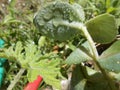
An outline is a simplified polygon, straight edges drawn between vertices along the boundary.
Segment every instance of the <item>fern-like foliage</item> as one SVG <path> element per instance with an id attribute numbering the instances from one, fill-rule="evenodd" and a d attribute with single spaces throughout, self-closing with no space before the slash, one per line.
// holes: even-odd
<path id="1" fill-rule="evenodd" d="M 56 88 L 60 89 L 60 80 L 56 78 L 63 75 L 60 74 L 60 66 L 59 68 L 60 62 L 60 58 L 56 55 L 52 53 L 47 53 L 49 54 L 42 55 L 41 52 L 34 43 L 27 43 L 26 46 L 23 46 L 21 42 L 17 42 L 15 46 L 12 46 L 7 49 L 3 50 L 5 51 L 1 53 L 0 56 L 1 58 L 1 56 L 7 58 L 9 60 L 15 61 L 19 63 L 21 66 L 21 67 L 26 69 L 28 73 L 27 74 L 28 80 L 31 81 L 35 80 L 38 75 L 41 75 L 43 78 L 46 84 L 48 84 L 54 86 Z"/>

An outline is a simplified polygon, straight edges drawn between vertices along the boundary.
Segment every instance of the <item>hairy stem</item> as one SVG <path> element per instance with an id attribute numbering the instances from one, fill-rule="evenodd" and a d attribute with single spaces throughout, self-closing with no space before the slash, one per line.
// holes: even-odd
<path id="1" fill-rule="evenodd" d="M 117 90 L 115 86 L 115 84 L 113 80 L 109 74 L 106 74 L 108 73 L 104 70 L 106 69 L 103 69 L 99 63 L 97 61 L 99 57 L 99 56 L 94 43 L 93 40 L 88 32 L 86 27 L 84 26 L 80 27 L 80 24 L 79 27 L 81 29 L 88 41 L 93 53 L 93 57 L 95 57 L 93 59 L 100 70 L 103 74 L 105 79 L 107 80 L 111 89 L 112 90 Z"/>
<path id="2" fill-rule="evenodd" d="M 83 33 L 88 41 L 93 53 L 92 57 L 93 55 L 93 59 L 96 64 L 102 73 L 104 77 L 108 82 L 109 86 L 111 89 L 112 90 L 117 90 L 117 89 L 114 82 L 112 78 L 105 70 L 105 69 L 102 68 L 100 64 L 99 64 L 97 60 L 99 59 L 99 56 L 95 46 L 94 42 L 92 38 L 87 30 L 86 26 L 84 26 L 84 24 L 76 22 L 68 23 L 70 22 L 64 21 L 61 21 L 57 22 L 57 25 L 63 25 L 68 26 L 72 28 L 76 28 L 74 29 L 78 30 Z"/>
<path id="3" fill-rule="evenodd" d="M 97 61 L 99 57 L 99 56 L 94 43 L 93 40 L 88 32 L 86 27 L 83 25 L 84 26 L 80 26 L 78 23 L 77 27 L 78 25 L 79 29 L 81 29 L 88 41 L 93 53 L 93 57 L 95 57 L 93 59 L 100 70 L 104 76 L 104 78 L 108 81 L 109 87 L 110 85 L 111 90 L 117 90 L 115 86 L 115 84 L 113 80 L 109 74 L 106 74 L 108 73 L 104 70 L 106 69 L 103 69 L 99 63 Z"/>
<path id="4" fill-rule="evenodd" d="M 15 75 L 14 79 L 8 87 L 7 90 L 12 90 L 17 82 L 18 82 L 23 73 L 24 73 L 25 69 L 21 68 L 23 69 L 20 69 L 20 70 L 16 76 Z"/>

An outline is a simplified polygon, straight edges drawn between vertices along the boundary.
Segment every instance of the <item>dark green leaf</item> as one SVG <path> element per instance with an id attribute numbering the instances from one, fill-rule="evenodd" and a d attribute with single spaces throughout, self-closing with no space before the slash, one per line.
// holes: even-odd
<path id="1" fill-rule="evenodd" d="M 88 67 L 84 68 L 86 69 L 88 75 L 87 79 L 89 79 L 87 80 L 94 83 L 98 83 L 105 82 L 105 80 L 102 74 L 103 73 L 101 73 L 98 71 L 92 69 Z"/>
<path id="2" fill-rule="evenodd" d="M 110 88 L 107 81 L 104 77 L 102 73 L 98 71 L 92 69 L 88 67 L 85 68 L 87 74 L 89 75 L 85 78 L 87 78 L 87 82 L 85 86 L 84 90 L 110 90 Z M 84 70 L 84 75 L 86 75 L 85 72 Z"/>
<path id="3" fill-rule="evenodd" d="M 111 88 L 109 87 L 107 82 L 101 82 L 95 83 L 97 82 L 93 83 L 89 82 L 85 85 L 87 86 L 83 89 L 86 90 L 111 90 Z"/>
<path id="4" fill-rule="evenodd" d="M 112 46 L 102 53 L 101 57 L 100 55 L 100 60 L 97 61 L 101 64 L 101 66 L 110 71 L 119 72 L 120 72 L 120 41 L 116 41 Z"/>
<path id="5" fill-rule="evenodd" d="M 71 89 L 69 90 L 110 90 L 110 86 L 109 88 L 108 83 L 104 78 L 100 72 L 96 71 L 86 67 L 80 65 L 76 65 L 76 68 L 75 66 L 73 73 L 72 71 L 71 85 Z"/>
<path id="6" fill-rule="evenodd" d="M 86 53 L 81 50 L 77 48 L 76 50 L 75 50 L 67 57 L 66 62 L 68 64 L 78 64 L 82 62 L 87 60 L 91 60 L 91 59 Z"/>
<path id="7" fill-rule="evenodd" d="M 110 71 L 116 72 L 120 72 L 120 54 L 115 54 L 117 55 L 112 55 L 109 57 L 103 58 L 99 60 L 99 62 L 101 65 L 101 66 Z"/>
<path id="8" fill-rule="evenodd" d="M 120 53 L 120 40 L 119 40 L 115 42 L 107 49 L 107 50 L 102 53 L 101 57 L 109 57 L 113 55 L 118 54 Z"/>
<path id="9" fill-rule="evenodd" d="M 86 81 L 84 74 L 80 65 L 76 65 L 76 68 L 75 66 L 74 70 L 72 74 L 71 83 L 71 89 L 69 90 L 84 90 L 87 79 Z"/>
<path id="10" fill-rule="evenodd" d="M 86 23 L 87 28 L 92 37 L 95 42 L 102 43 L 108 43 L 114 40 L 118 32 L 117 31 L 117 27 L 116 22 L 114 16 L 113 16 L 109 14 L 104 14 L 97 16 L 94 18 L 90 20 Z"/>
<path id="11" fill-rule="evenodd" d="M 42 34 L 48 37 L 58 40 L 63 41 L 68 40 L 72 38 L 73 38 L 73 35 L 74 37 L 76 33 L 77 35 L 77 31 L 70 27 L 66 25 L 57 25 L 54 23 L 56 20 L 56 23 L 60 21 L 68 21 L 66 22 L 71 23 L 72 21 L 76 22 L 80 22 L 84 20 L 84 13 L 81 7 L 82 6 L 77 5 L 79 4 L 74 4 L 72 5 L 68 3 L 59 2 L 56 2 L 52 3 L 40 10 L 37 14 L 34 19 L 34 23 L 37 28 L 38 28 L 41 33 Z"/>

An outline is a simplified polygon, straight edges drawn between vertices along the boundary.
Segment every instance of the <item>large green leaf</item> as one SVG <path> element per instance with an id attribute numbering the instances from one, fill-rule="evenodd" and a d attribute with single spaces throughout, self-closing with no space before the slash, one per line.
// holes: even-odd
<path id="1" fill-rule="evenodd" d="M 67 57 L 66 62 L 68 64 L 78 64 L 82 62 L 87 60 L 91 60 L 91 57 L 90 57 L 83 51 L 78 48 L 75 50 Z"/>
<path id="2" fill-rule="evenodd" d="M 103 14 L 101 15 L 94 17 L 96 18 L 91 19 L 87 22 L 86 23 L 87 28 L 92 37 L 95 42 L 102 43 L 108 43 L 114 40 L 116 35 L 117 35 L 117 27 L 116 22 L 114 16 L 113 16 L 109 14 Z"/>
<path id="3" fill-rule="evenodd" d="M 35 78 L 39 75 L 41 75 L 46 83 L 53 86 L 54 87 L 58 89 L 60 89 L 60 80 L 55 77 L 60 76 L 61 76 L 60 73 L 60 68 L 57 66 L 60 64 L 60 60 L 59 59 L 55 59 L 50 61 L 46 59 L 42 60 L 38 61 L 40 62 L 32 63 L 31 62 L 30 67 L 28 71 L 28 77 L 29 81 L 31 81 L 35 80 Z"/>
<path id="4" fill-rule="evenodd" d="M 98 61 L 101 65 L 101 66 L 110 71 L 119 72 L 120 72 L 120 40 L 118 41 L 116 41 L 112 46 L 102 53 L 102 55 L 101 55 L 99 60 Z"/>
<path id="5" fill-rule="evenodd" d="M 68 21 L 66 22 L 70 23 L 74 21 L 75 22 L 80 22 L 84 20 L 85 16 L 84 17 L 84 12 L 82 8 L 82 7 L 77 4 L 74 4 L 72 5 L 68 3 L 62 2 L 56 2 L 52 3 L 48 5 L 42 9 L 38 12 L 34 19 L 34 23 L 36 27 L 37 27 L 41 34 L 42 34 L 48 37 L 58 40 L 62 41 L 70 39 L 77 34 L 77 31 L 70 27 L 66 25 L 55 25 L 54 21 L 58 22 L 61 21 Z"/>

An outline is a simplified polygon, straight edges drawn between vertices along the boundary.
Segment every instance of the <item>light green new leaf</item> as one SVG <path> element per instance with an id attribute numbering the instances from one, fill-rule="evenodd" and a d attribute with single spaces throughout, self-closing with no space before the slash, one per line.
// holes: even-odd
<path id="1" fill-rule="evenodd" d="M 4 54 L 5 58 L 7 58 L 9 60 L 18 60 L 18 57 L 21 57 L 21 53 L 23 49 L 22 44 L 20 41 L 18 41 L 15 46 L 11 46 L 7 49 L 4 50 Z"/>
<path id="2" fill-rule="evenodd" d="M 19 40 L 16 44 L 15 50 L 15 54 L 16 58 L 18 58 L 22 52 L 23 48 L 23 46 L 21 42 Z"/>
<path id="3" fill-rule="evenodd" d="M 60 89 L 60 80 L 55 78 L 58 76 L 61 76 L 60 72 L 60 68 L 58 66 L 60 63 L 60 59 L 56 59 L 50 60 L 45 59 L 43 60 L 38 61 L 40 62 L 32 63 L 30 65 L 30 69 L 28 71 L 28 77 L 29 81 L 33 81 L 38 75 L 41 75 L 46 83 L 53 86 L 54 87 L 58 89 Z"/>
<path id="4" fill-rule="evenodd" d="M 117 31 L 117 27 L 116 22 L 114 16 L 113 16 L 109 14 L 101 14 L 103 15 L 96 16 L 96 17 L 92 19 L 87 22 L 86 23 L 86 24 L 88 31 L 91 35 L 94 41 L 100 43 L 108 43 L 114 40 L 118 32 Z"/>
<path id="5" fill-rule="evenodd" d="M 40 50 L 38 50 L 36 45 L 31 43 L 30 43 L 26 45 L 25 50 L 25 58 L 23 58 L 27 61 L 33 62 L 32 61 L 34 62 L 37 61 L 40 57 L 41 55 Z"/>
<path id="6" fill-rule="evenodd" d="M 32 43 L 27 43 L 25 47 L 23 47 L 22 43 L 19 41 L 18 41 L 15 46 L 11 46 L 7 49 L 4 50 L 5 55 L 4 53 L 5 58 L 7 58 L 9 60 L 15 60 L 20 63 L 23 68 L 28 68 L 28 65 L 31 63 L 33 63 L 40 59 L 41 55 L 40 50 L 38 50 L 36 45 Z"/>
<path id="7" fill-rule="evenodd" d="M 102 53 L 102 55 L 101 55 L 99 60 L 98 61 L 101 65 L 101 66 L 110 71 L 116 72 L 120 72 L 120 40 L 118 41 L 116 41 L 112 46 Z"/>
<path id="8" fill-rule="evenodd" d="M 78 64 L 82 62 L 87 60 L 91 60 L 91 56 L 90 58 L 86 53 L 81 50 L 77 48 L 75 51 L 74 51 L 67 57 L 66 62 L 68 64 Z"/>

